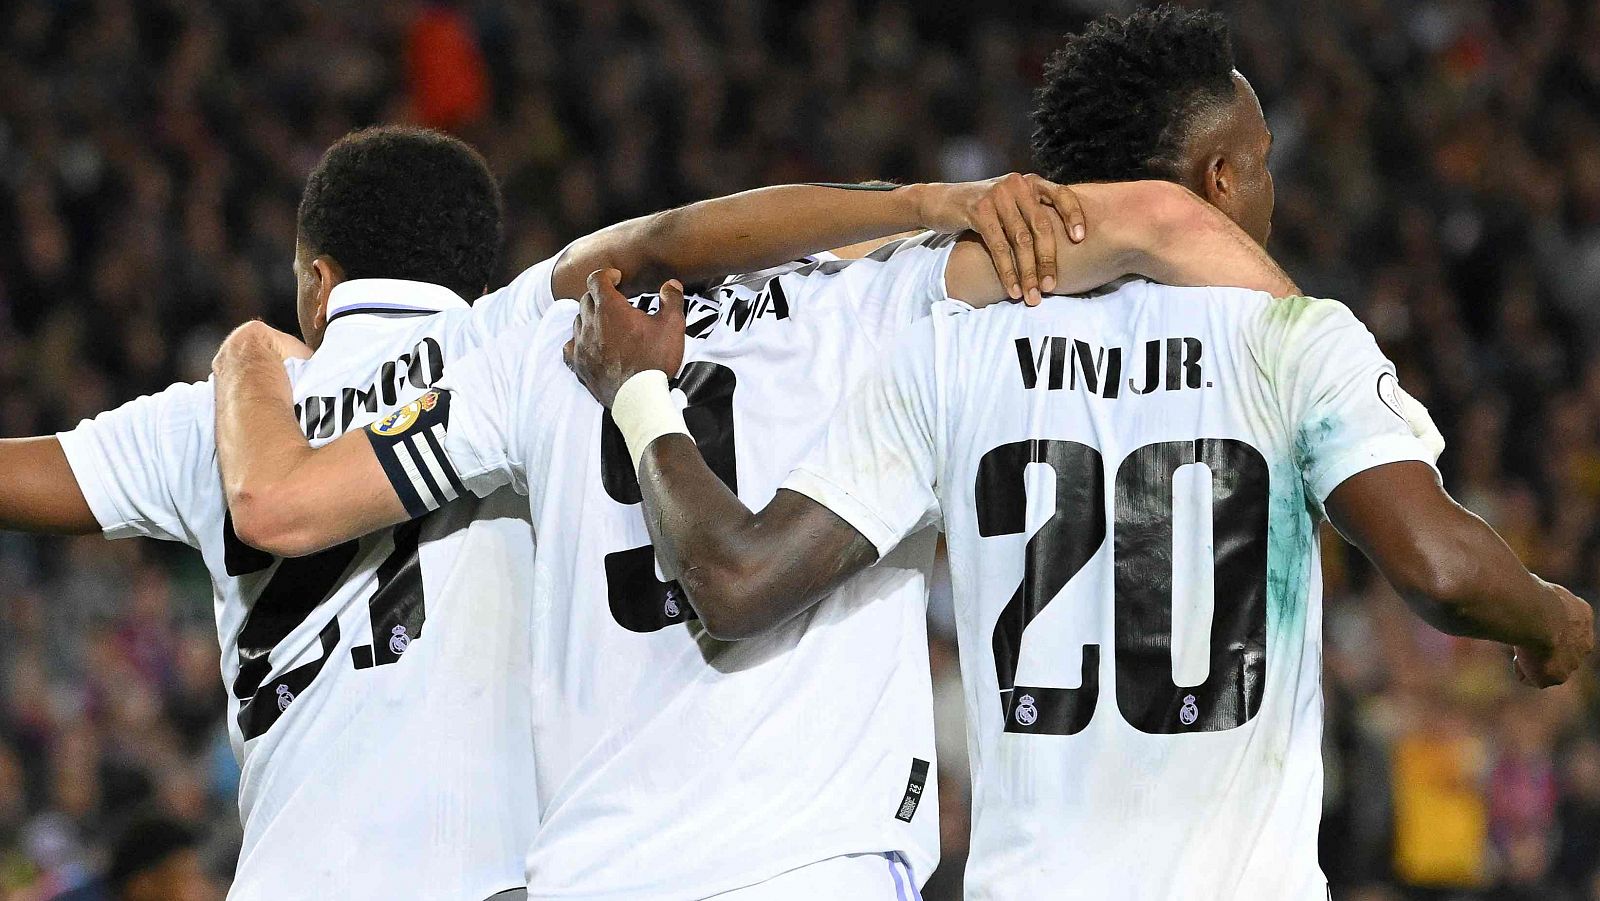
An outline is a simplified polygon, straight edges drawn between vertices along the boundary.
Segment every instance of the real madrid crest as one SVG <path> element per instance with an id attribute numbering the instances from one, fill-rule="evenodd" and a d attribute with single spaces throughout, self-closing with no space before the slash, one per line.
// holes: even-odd
<path id="1" fill-rule="evenodd" d="M 401 434 L 408 430 L 419 418 L 423 409 L 421 401 L 413 401 L 373 424 L 370 428 L 373 433 L 382 436 L 393 436 Z"/>

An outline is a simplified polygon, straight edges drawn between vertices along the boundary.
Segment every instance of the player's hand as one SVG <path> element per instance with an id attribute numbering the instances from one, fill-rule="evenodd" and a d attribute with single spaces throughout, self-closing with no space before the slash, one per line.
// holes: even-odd
<path id="1" fill-rule="evenodd" d="M 1550 648 L 1537 650 L 1516 647 L 1514 661 L 1518 678 L 1525 683 L 1542 688 L 1562 684 L 1581 666 L 1593 651 L 1595 642 L 1593 610 L 1589 604 L 1560 585 L 1546 583 L 1561 603 L 1562 617 L 1556 627 L 1555 635 Z"/>
<path id="2" fill-rule="evenodd" d="M 252 320 L 236 328 L 223 342 L 213 360 L 213 372 L 220 373 L 234 361 L 247 354 L 268 354 L 280 360 L 309 358 L 313 351 L 298 338 L 270 327 L 260 320 Z"/>
<path id="3" fill-rule="evenodd" d="M 674 279 L 661 286 L 659 310 L 654 316 L 636 308 L 616 289 L 623 275 L 613 268 L 594 272 L 588 277 L 588 290 L 580 300 L 580 313 L 574 323 L 574 335 L 564 348 L 565 362 L 600 403 L 609 408 L 620 386 L 638 372 L 658 369 L 675 377 L 682 363 L 684 347 L 685 308 L 682 284 Z"/>
<path id="4" fill-rule="evenodd" d="M 1057 285 L 1057 258 L 1072 243 L 1080 243 L 1086 235 L 1086 223 L 1081 204 L 1071 188 L 1055 184 L 1036 175 L 1010 174 L 985 181 L 954 184 L 929 184 L 920 186 L 919 213 L 923 226 L 942 232 L 975 231 L 986 245 L 1001 283 L 1011 298 L 1035 305 Z"/>

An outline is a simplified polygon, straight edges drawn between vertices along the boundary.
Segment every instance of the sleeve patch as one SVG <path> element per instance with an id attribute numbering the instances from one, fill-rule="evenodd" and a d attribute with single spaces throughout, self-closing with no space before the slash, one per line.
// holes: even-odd
<path id="1" fill-rule="evenodd" d="M 444 440 L 448 424 L 450 393 L 433 389 L 417 400 L 400 408 L 364 430 L 392 486 L 410 516 L 415 518 L 438 508 L 465 493 L 463 484 L 444 450 Z"/>

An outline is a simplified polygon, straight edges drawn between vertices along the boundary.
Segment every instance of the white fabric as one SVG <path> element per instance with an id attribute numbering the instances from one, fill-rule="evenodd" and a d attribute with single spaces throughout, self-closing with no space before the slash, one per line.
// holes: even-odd
<path id="1" fill-rule="evenodd" d="M 649 370 L 634 374 L 618 388 L 612 406 L 612 416 L 623 436 L 628 449 L 633 467 L 637 472 L 643 452 L 656 439 L 669 434 L 689 434 L 681 411 L 669 389 L 666 374 L 659 370 Z"/>
<path id="2" fill-rule="evenodd" d="M 1436 460 L 1437 450 L 1416 435 L 1433 431 L 1422 408 L 1392 409 L 1382 390 L 1395 376 L 1367 330 L 1340 303 L 1225 289 L 1175 289 L 1135 280 L 1100 298 L 1050 298 L 1037 311 L 1005 306 L 975 312 L 948 305 L 914 328 L 837 415 L 824 441 L 784 485 L 831 507 L 884 553 L 936 523 L 947 532 L 973 764 L 974 818 L 967 898 L 1259 899 L 1321 901 L 1327 891 L 1315 857 L 1321 798 L 1321 592 L 1315 510 L 1347 477 L 1390 462 Z"/>
<path id="3" fill-rule="evenodd" d="M 723 644 L 706 637 L 681 594 L 660 593 L 629 455 L 600 408 L 562 365 L 577 305 L 562 303 L 539 326 L 507 336 L 452 371 L 440 386 L 452 394 L 445 454 L 467 488 L 482 495 L 509 483 L 528 494 L 541 545 L 536 567 L 534 716 L 543 824 L 529 856 L 531 896 L 540 899 L 698 899 L 772 878 L 783 872 L 848 853 L 902 852 L 922 878 L 937 862 L 937 787 L 931 779 L 910 824 L 896 820 L 915 759 L 934 760 L 924 610 L 934 535 L 920 536 L 803 616 L 758 639 Z M 950 240 L 924 236 L 854 263 L 820 262 L 725 286 L 688 304 L 685 364 L 677 391 L 686 393 L 685 417 L 716 468 L 732 447 L 740 498 L 759 508 L 810 446 L 856 376 L 868 370 L 881 344 L 941 298 Z"/>
<path id="4" fill-rule="evenodd" d="M 232 742 L 242 770 L 240 793 L 243 845 L 230 898 L 236 901 L 483 897 L 523 882 L 521 861 L 536 822 L 528 700 L 526 604 L 533 546 L 525 502 L 509 492 L 442 510 L 420 526 L 423 628 L 375 635 L 368 602 L 384 582 L 377 569 L 394 552 L 396 530 L 363 538 L 339 585 L 321 602 L 304 594 L 316 580 L 275 583 L 285 606 L 304 604 L 309 613 L 279 609 L 288 633 L 272 647 L 256 704 L 284 705 L 280 715 L 261 736 L 245 739 L 234 689 L 241 670 L 241 631 L 249 619 L 260 630 L 273 611 L 254 609 L 284 567 L 224 539 L 225 504 L 215 463 L 214 399 L 210 384 L 177 385 L 103 414 L 59 436 L 84 494 L 108 537 L 145 536 L 180 541 L 200 550 L 212 579 Z M 299 419 L 318 445 L 414 399 L 496 330 L 534 322 L 549 305 L 550 260 L 470 309 L 443 288 L 411 282 L 345 283 L 334 294 L 418 310 L 441 309 L 430 315 L 348 315 L 330 323 L 324 343 L 312 360 L 290 364 Z M 359 654 L 396 656 L 396 660 L 357 669 Z M 294 672 L 316 674 L 296 691 Z M 326 653 L 321 635 L 335 623 Z"/>
<path id="5" fill-rule="evenodd" d="M 437 312 L 454 309 L 466 309 L 469 305 L 450 288 L 419 281 L 383 278 L 366 278 L 346 281 L 335 286 L 330 292 L 326 314 L 329 319 L 358 310 L 405 312 Z"/>
<path id="6" fill-rule="evenodd" d="M 754 885 L 716 895 L 706 901 L 818 901 L 822 899 L 847 899 L 851 901 L 913 901 L 918 898 L 917 887 L 919 883 L 898 856 L 874 853 L 841 856 L 795 869 Z"/>

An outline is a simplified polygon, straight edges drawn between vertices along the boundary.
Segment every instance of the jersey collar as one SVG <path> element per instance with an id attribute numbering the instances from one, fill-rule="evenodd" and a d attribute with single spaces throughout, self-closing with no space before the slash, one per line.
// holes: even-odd
<path id="1" fill-rule="evenodd" d="M 384 278 L 363 278 L 341 282 L 330 291 L 327 314 L 328 323 L 350 314 L 369 313 L 409 316 L 424 315 L 456 308 L 465 308 L 469 305 L 454 292 L 440 285 L 419 281 Z"/>

